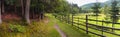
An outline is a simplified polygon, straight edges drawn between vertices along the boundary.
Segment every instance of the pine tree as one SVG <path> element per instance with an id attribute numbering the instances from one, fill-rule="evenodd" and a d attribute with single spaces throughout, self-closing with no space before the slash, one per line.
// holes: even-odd
<path id="1" fill-rule="evenodd" d="M 117 15 L 119 15 L 119 8 L 117 6 L 118 2 L 114 0 L 115 1 L 112 1 L 111 9 L 111 13 L 109 14 L 111 14 L 111 18 L 113 22 L 117 22 L 119 18 L 118 17 Z"/>
<path id="2" fill-rule="evenodd" d="M 98 16 L 100 12 L 100 10 L 98 10 L 102 7 L 100 7 L 100 3 L 97 2 L 97 4 L 96 2 L 92 8 L 93 9 L 93 13 L 95 13 L 96 19 L 97 20 L 98 20 Z M 98 24 L 98 22 L 95 23 Z"/>
<path id="3" fill-rule="evenodd" d="M 118 2 L 115 0 L 112 1 L 111 10 L 111 14 L 110 12 L 111 16 L 111 19 L 113 23 L 112 22 L 112 26 L 114 29 L 114 23 L 118 22 L 119 18 L 117 15 L 119 15 L 119 8 L 117 6 Z M 112 28 L 112 32 L 114 32 L 114 30 Z"/>
<path id="4" fill-rule="evenodd" d="M 97 4 L 96 2 L 92 8 L 93 10 L 93 14 L 94 12 L 96 16 L 98 16 L 100 12 L 99 9 L 100 7 L 101 9 L 100 5 L 101 4 L 97 2 Z"/>

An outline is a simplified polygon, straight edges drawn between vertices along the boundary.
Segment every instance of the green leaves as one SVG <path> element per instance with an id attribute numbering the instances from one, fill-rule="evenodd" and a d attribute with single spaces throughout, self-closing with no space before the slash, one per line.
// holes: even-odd
<path id="1" fill-rule="evenodd" d="M 101 12 L 100 11 L 99 9 L 102 7 L 100 7 L 100 3 L 95 3 L 93 7 L 92 8 L 94 13 L 97 15 Z"/>
<path id="2" fill-rule="evenodd" d="M 11 32 L 25 32 L 25 27 L 20 25 L 16 25 L 10 24 L 9 29 L 10 27 Z"/>
<path id="3" fill-rule="evenodd" d="M 10 5 L 13 5 L 19 2 L 16 2 L 19 0 L 5 0 L 6 3 Z"/>

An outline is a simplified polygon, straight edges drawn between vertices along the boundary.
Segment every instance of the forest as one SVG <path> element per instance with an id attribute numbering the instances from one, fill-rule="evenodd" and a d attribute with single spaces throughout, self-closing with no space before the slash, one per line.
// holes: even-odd
<path id="1" fill-rule="evenodd" d="M 109 0 L 105 2 L 99 2 L 99 0 L 95 0 L 97 1 L 93 3 L 90 3 L 80 6 L 78 4 L 67 2 L 71 0 L 0 0 L 0 37 L 120 37 L 120 32 L 119 34 L 120 30 L 119 28 L 120 26 L 120 21 L 119 17 L 120 13 L 119 14 L 120 10 L 120 0 Z M 79 2 L 81 2 L 80 0 Z"/>

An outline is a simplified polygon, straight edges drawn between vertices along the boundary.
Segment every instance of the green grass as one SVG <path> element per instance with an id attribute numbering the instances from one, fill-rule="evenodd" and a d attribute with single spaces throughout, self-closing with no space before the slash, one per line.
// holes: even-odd
<path id="1" fill-rule="evenodd" d="M 48 37 L 61 37 L 57 30 L 54 28 L 54 24 L 55 24 L 52 18 L 53 18 L 51 15 L 47 14 L 45 15 L 48 17 L 49 21 L 47 25 L 49 26 L 49 32 Z"/>
<path id="2" fill-rule="evenodd" d="M 86 35 L 88 34 L 86 34 L 82 31 L 78 31 L 78 30 L 74 28 L 76 27 L 72 27 L 72 26 L 65 23 L 58 22 L 58 24 L 62 30 L 66 33 L 68 37 L 91 37 Z"/>
<path id="3" fill-rule="evenodd" d="M 48 37 L 61 37 L 57 30 L 54 28 L 54 22 L 50 20 L 51 22 L 48 23 L 49 29 L 49 33 Z"/>
<path id="4" fill-rule="evenodd" d="M 75 28 L 70 25 L 65 23 L 62 21 L 60 21 L 52 16 L 51 14 L 46 14 L 50 19 L 51 22 L 55 21 L 53 22 L 57 24 L 58 24 L 58 25 L 63 32 L 69 37 L 91 37 L 89 36 L 82 31 L 80 29 L 80 31 L 75 29 Z"/>

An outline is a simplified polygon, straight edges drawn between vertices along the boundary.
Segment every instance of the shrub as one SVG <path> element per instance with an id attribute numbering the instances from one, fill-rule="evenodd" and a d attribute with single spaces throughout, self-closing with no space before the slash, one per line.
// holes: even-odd
<path id="1" fill-rule="evenodd" d="M 20 25 L 14 25 L 10 24 L 9 28 L 11 32 L 25 32 L 25 27 Z"/>

